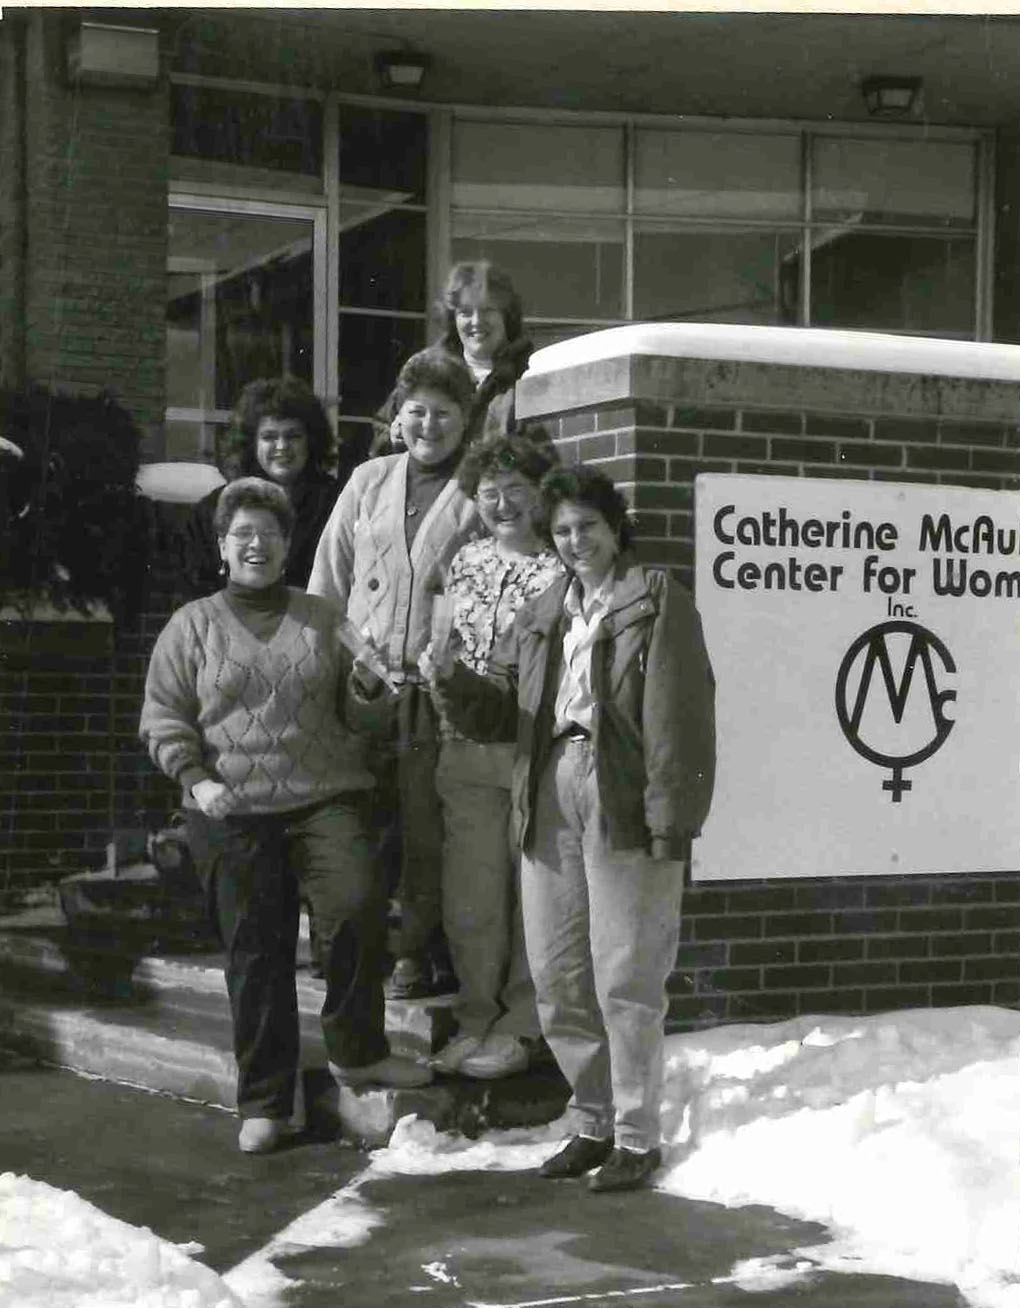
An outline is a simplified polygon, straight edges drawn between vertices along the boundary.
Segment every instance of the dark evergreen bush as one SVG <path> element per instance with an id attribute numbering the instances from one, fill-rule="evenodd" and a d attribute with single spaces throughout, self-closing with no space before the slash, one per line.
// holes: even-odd
<path id="1" fill-rule="evenodd" d="M 90 397 L 52 393 L 39 386 L 23 391 L 0 390 L 0 588 L 0 602 L 28 611 L 34 601 L 45 600 L 61 610 L 71 606 L 87 613 L 96 603 L 105 603 L 118 618 L 131 614 L 139 603 L 145 575 L 148 520 L 145 503 L 136 490 L 140 434 L 129 412 L 108 394 Z"/>

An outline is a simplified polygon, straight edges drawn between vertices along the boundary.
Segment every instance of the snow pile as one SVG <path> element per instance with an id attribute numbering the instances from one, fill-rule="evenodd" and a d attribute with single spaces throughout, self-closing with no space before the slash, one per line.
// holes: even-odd
<path id="1" fill-rule="evenodd" d="M 831 1227 L 834 1241 L 801 1251 L 800 1276 L 820 1266 L 847 1272 L 870 1272 L 957 1285 L 973 1308 L 1020 1308 L 1020 1013 L 991 1008 L 904 1011 L 870 1018 L 803 1017 L 783 1023 L 724 1027 L 667 1039 L 664 1109 L 665 1165 L 657 1180 L 658 1189 L 733 1206 L 757 1203 Z M 399 1125 L 387 1149 L 375 1153 L 369 1175 L 534 1167 L 547 1155 L 560 1131 L 490 1133 L 475 1143 L 439 1135 L 430 1124 L 408 1119 Z M 789 1268 L 761 1264 L 736 1268 L 732 1277 L 746 1288 L 766 1289 L 791 1278 Z"/>
<path id="2" fill-rule="evenodd" d="M 0 1174 L 0 1308 L 237 1308 L 239 1302 L 218 1275 L 187 1255 L 201 1250 L 195 1245 L 179 1246 L 158 1238 L 148 1228 L 137 1228 L 107 1215 L 75 1194 L 11 1173 Z"/>
<path id="3" fill-rule="evenodd" d="M 990 1007 L 949 1010 L 919 1010 L 869 1018 L 808 1017 L 773 1026 L 729 1027 L 668 1041 L 664 1133 L 675 1148 L 659 1187 L 673 1193 L 727 1204 L 764 1203 L 791 1215 L 821 1221 L 834 1230 L 834 1242 L 809 1251 L 825 1266 L 955 1283 L 973 1305 L 1020 1305 L 1020 1014 Z"/>

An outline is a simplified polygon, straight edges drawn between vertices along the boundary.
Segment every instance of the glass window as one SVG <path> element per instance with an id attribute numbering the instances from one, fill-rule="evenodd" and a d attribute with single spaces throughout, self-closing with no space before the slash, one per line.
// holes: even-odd
<path id="1" fill-rule="evenodd" d="M 230 164 L 316 176 L 322 172 L 322 106 L 315 100 L 300 98 L 280 98 L 235 90 L 171 85 L 171 153 Z"/>
<path id="2" fill-rule="evenodd" d="M 313 255 L 313 223 L 306 219 L 172 208 L 169 217 L 166 377 L 168 409 L 174 410 L 175 440 L 194 440 L 190 457 L 212 455 L 215 425 L 223 421 L 214 411 L 229 411 L 243 385 L 259 377 L 292 373 L 312 384 L 314 312 L 312 267 Z"/>
<path id="3" fill-rule="evenodd" d="M 625 208 L 623 129 L 610 127 L 458 121 L 453 128 L 453 203 L 455 208 L 533 210 L 551 212 L 622 213 Z"/>
<path id="4" fill-rule="evenodd" d="M 623 221 L 608 219 L 555 219 L 538 215 L 458 215 L 453 220 L 452 260 L 490 259 L 508 272 L 522 298 L 527 316 L 616 319 L 623 315 L 625 236 Z"/>
<path id="5" fill-rule="evenodd" d="M 342 202 L 339 252 L 341 305 L 424 312 L 426 308 L 426 218 L 423 212 L 416 210 L 388 209 L 381 204 L 369 205 Z"/>
<path id="6" fill-rule="evenodd" d="M 821 138 L 814 143 L 813 216 L 872 223 L 961 226 L 974 225 L 976 209 L 975 146 L 967 143 L 872 139 L 864 140 Z"/>
<path id="7" fill-rule="evenodd" d="M 824 236 L 816 236 L 812 252 L 811 321 L 814 326 L 902 331 L 907 333 L 973 337 L 975 320 L 975 245 L 971 238 L 949 239 L 916 235 L 894 235 L 836 228 Z"/>
<path id="8" fill-rule="evenodd" d="M 638 224 L 634 241 L 634 315 L 637 320 L 682 321 L 686 320 L 742 323 L 781 324 L 797 321 L 796 285 L 789 286 L 789 262 L 796 262 L 798 241 L 795 233 L 707 229 L 665 230 L 646 224 Z"/>
<path id="9" fill-rule="evenodd" d="M 425 203 L 428 148 L 428 122 L 425 114 L 342 104 L 340 110 L 339 174 L 343 194 L 353 187 L 378 192 L 391 192 L 387 203 Z"/>
<path id="10" fill-rule="evenodd" d="M 685 132 L 640 129 L 636 135 L 635 180 L 635 210 L 638 214 L 701 217 L 732 217 L 770 220 L 800 217 L 801 205 L 800 137 L 796 135 L 743 135 L 731 133 Z"/>
<path id="11" fill-rule="evenodd" d="M 339 382 L 342 400 L 342 411 L 345 418 L 370 419 L 380 408 L 392 389 L 401 367 L 410 355 L 426 345 L 424 320 L 341 313 L 339 321 Z"/>

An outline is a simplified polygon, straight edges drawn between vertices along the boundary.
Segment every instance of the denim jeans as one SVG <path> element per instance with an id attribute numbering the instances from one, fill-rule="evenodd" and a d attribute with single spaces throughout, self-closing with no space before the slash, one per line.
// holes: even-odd
<path id="1" fill-rule="evenodd" d="M 320 1018 L 329 1060 L 341 1066 L 367 1065 L 387 1055 L 382 984 L 385 967 L 386 899 L 369 830 L 370 791 L 343 793 L 328 801 L 281 813 L 228 816 L 220 821 L 187 809 L 189 840 L 207 893 L 211 915 L 226 952 L 225 971 L 238 1069 L 237 1094 L 239 1115 L 285 1119 L 291 1115 L 299 1056 L 299 1032 L 295 972 L 300 897 L 308 898 L 314 911 L 327 989 Z"/>
<path id="2" fill-rule="evenodd" d="M 602 1138 L 613 1135 L 618 1145 L 644 1150 L 659 1145 L 666 987 L 677 953 L 683 862 L 654 861 L 645 850 L 613 850 L 605 839 L 590 741 L 558 741 L 538 785 L 533 848 L 522 860 L 522 893 L 525 935 L 543 1033 L 572 1091 L 568 1111 L 578 1132 Z"/>

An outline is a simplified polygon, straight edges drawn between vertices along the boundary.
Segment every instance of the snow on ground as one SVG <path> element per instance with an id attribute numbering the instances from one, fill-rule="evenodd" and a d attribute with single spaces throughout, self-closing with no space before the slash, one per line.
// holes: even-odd
<path id="1" fill-rule="evenodd" d="M 156 1237 L 148 1228 L 138 1228 L 109 1216 L 76 1195 L 13 1173 L 0 1174 L 0 1308 L 238 1308 L 239 1302 L 217 1274 L 187 1255 L 202 1251 L 195 1245 L 179 1246 Z"/>
<path id="2" fill-rule="evenodd" d="M 1019 1308 L 1020 1285 L 1020 1013 L 992 1008 L 905 1011 L 871 1018 L 807 1017 L 776 1025 L 727 1027 L 668 1040 L 664 1129 L 671 1147 L 658 1188 L 679 1195 L 734 1205 L 760 1202 L 797 1217 L 824 1222 L 834 1234 L 832 1242 L 799 1251 L 829 1269 L 870 1272 L 955 1284 L 974 1308 Z"/>
<path id="3" fill-rule="evenodd" d="M 749 1291 L 774 1289 L 823 1268 L 956 1284 L 972 1308 L 1020 1308 L 1020 1012 L 985 1007 L 900 1012 L 863 1018 L 806 1016 L 781 1023 L 722 1027 L 667 1039 L 663 1125 L 666 1150 L 656 1187 L 671 1194 L 734 1206 L 757 1203 L 828 1226 L 833 1239 L 777 1259 L 744 1259 L 724 1279 Z M 353 1244 L 372 1238 L 372 1213 L 358 1193 L 367 1181 L 388 1174 L 426 1175 L 455 1170 L 514 1170 L 536 1167 L 554 1148 L 563 1126 L 489 1133 L 476 1142 L 438 1133 L 431 1124 L 407 1117 L 357 1180 L 228 1276 L 228 1283 L 251 1304 L 274 1304 L 272 1257 L 293 1247 Z"/>
<path id="4" fill-rule="evenodd" d="M 972 1308 L 1020 1308 L 1020 1012 L 985 1007 L 900 1012 L 870 1017 L 804 1017 L 781 1023 L 723 1027 L 667 1039 L 664 1108 L 665 1157 L 655 1184 L 666 1193 L 733 1206 L 758 1203 L 829 1227 L 832 1239 L 776 1258 L 746 1258 L 721 1279 L 749 1291 L 775 1289 L 823 1268 L 956 1284 Z M 429 1175 L 455 1170 L 533 1169 L 556 1147 L 562 1125 L 488 1133 L 476 1142 L 437 1132 L 431 1124 L 407 1117 L 355 1181 L 281 1231 L 268 1245 L 220 1279 L 179 1248 L 104 1215 L 71 1194 L 9 1174 L 0 1177 L 0 1308 L 234 1308 L 280 1308 L 293 1282 L 275 1267 L 273 1259 L 307 1248 L 342 1248 L 384 1238 L 385 1216 L 360 1194 L 366 1183 L 387 1175 Z M 422 1274 L 434 1282 L 451 1276 L 447 1268 L 429 1265 Z"/>

